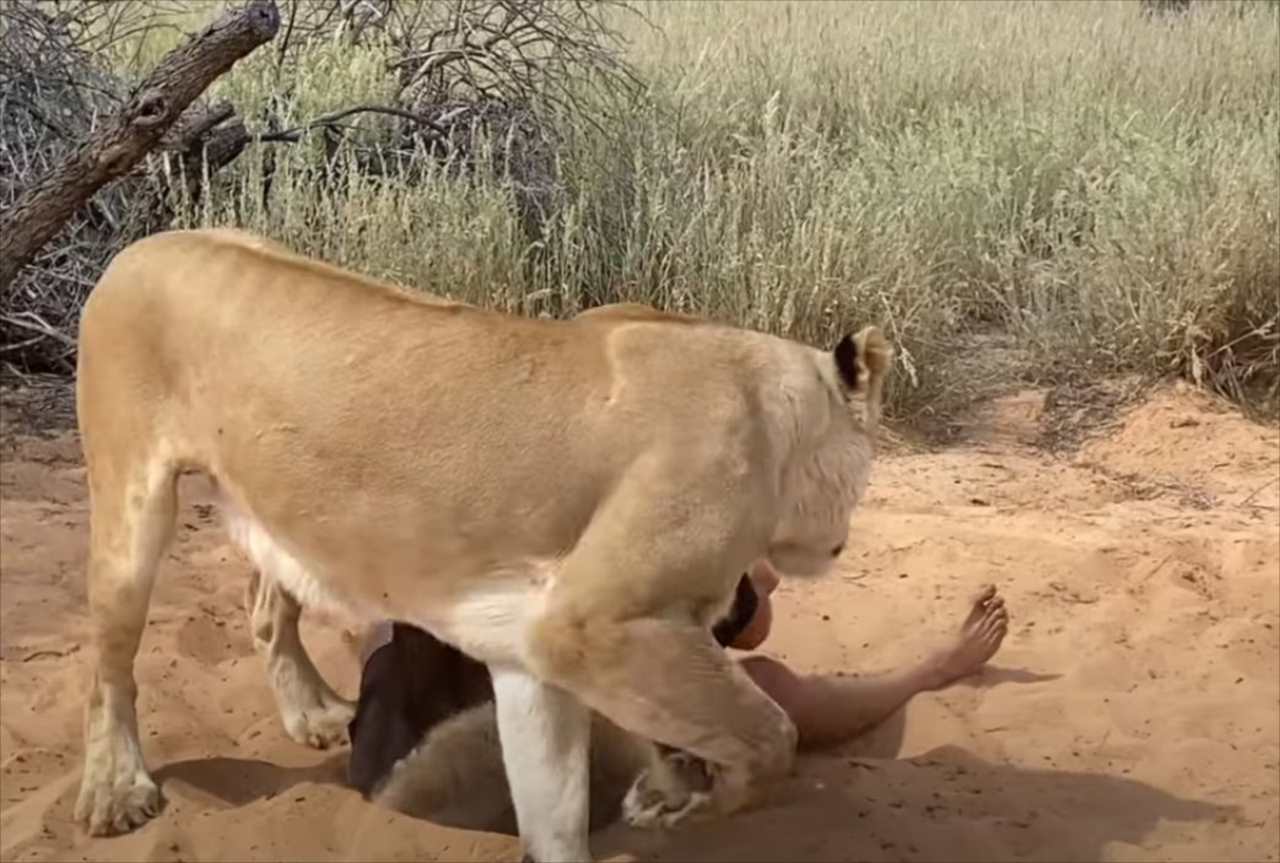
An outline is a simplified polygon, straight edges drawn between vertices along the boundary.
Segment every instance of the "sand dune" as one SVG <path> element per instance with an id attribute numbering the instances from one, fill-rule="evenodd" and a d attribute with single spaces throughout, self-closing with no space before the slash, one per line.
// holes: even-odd
<path id="1" fill-rule="evenodd" d="M 963 443 L 940 452 L 890 454 L 880 462 L 838 573 L 816 583 L 783 585 L 777 597 L 775 633 L 764 649 L 806 670 L 876 670 L 919 655 L 958 618 L 966 595 L 984 581 L 999 583 L 1013 615 L 1012 633 L 991 668 L 968 684 L 917 699 L 897 718 L 855 746 L 802 757 L 798 774 L 757 811 L 667 834 L 641 834 L 616 825 L 594 837 L 595 853 L 616 859 L 705 860 L 1275 860 L 1280 844 L 1280 436 L 1201 396 L 1176 388 L 1161 391 L 1066 458 L 1036 449 L 1042 397 L 1031 393 L 994 404 Z M 511 860 L 519 853 L 513 838 L 447 829 L 376 809 L 340 785 L 345 750 L 315 753 L 284 737 L 247 631 L 243 605 L 247 568 L 226 541 L 208 501 L 186 494 L 177 541 L 163 565 L 138 663 L 139 713 L 145 750 L 169 803 L 159 819 L 128 836 L 91 840 L 70 819 L 79 776 L 87 643 L 83 570 L 87 536 L 84 474 L 73 434 L 34 438 L 6 431 L 0 485 L 0 856 L 5 860 Z M 340 620 L 307 614 L 303 634 L 326 676 L 350 696 L 358 672 Z"/>

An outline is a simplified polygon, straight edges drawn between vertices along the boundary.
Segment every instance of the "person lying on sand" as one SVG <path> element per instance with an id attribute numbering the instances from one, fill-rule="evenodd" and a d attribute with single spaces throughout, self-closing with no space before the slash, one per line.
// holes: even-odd
<path id="1" fill-rule="evenodd" d="M 487 667 L 416 627 L 398 622 L 384 622 L 371 629 L 362 648 L 363 671 L 356 713 L 348 728 L 351 745 L 347 779 L 365 796 L 411 814 L 461 826 L 494 829 L 493 819 L 509 824 L 512 815 L 506 800 L 484 801 L 478 806 L 444 798 L 466 795 L 503 796 L 502 764 L 492 714 L 492 691 Z M 972 598 L 959 629 L 918 663 L 885 674 L 860 676 L 798 674 L 776 659 L 756 654 L 737 660 L 754 682 L 787 712 L 797 727 L 801 748 L 844 744 L 875 727 L 921 692 L 939 690 L 980 669 L 1000 647 L 1008 628 L 1008 613 L 994 586 L 986 586 Z M 741 578 L 730 614 L 712 629 L 721 646 L 753 651 L 768 638 L 772 622 L 771 595 L 778 584 L 778 575 L 765 563 Z M 491 712 L 468 728 L 445 730 L 451 721 L 484 705 Z M 612 780 L 626 784 L 621 756 L 608 756 L 617 763 Z M 593 823 L 597 808 L 617 810 L 618 792 L 601 805 L 593 803 Z M 392 802 L 382 793 L 394 772 L 398 776 Z M 471 814 L 454 818 L 434 816 L 465 809 Z M 415 779 L 405 772 L 434 773 Z M 599 778 L 593 763 L 593 793 Z M 490 814 L 474 824 L 481 809 Z M 614 743 L 595 743 L 592 747 L 603 748 Z"/>
<path id="2" fill-rule="evenodd" d="M 757 685 L 787 712 L 798 729 L 800 747 L 828 746 L 847 742 L 874 728 L 920 692 L 940 690 L 977 671 L 997 652 L 1008 630 L 1008 613 L 994 586 L 986 586 L 973 596 L 959 630 L 914 665 L 877 675 L 853 676 L 823 674 L 800 676 L 779 661 L 759 654 L 739 659 L 740 664 Z M 727 646 L 750 651 L 762 645 L 769 633 L 772 621 L 770 597 L 779 579 L 767 566 L 754 569 L 749 580 L 760 596 L 760 608 L 744 631 Z"/>

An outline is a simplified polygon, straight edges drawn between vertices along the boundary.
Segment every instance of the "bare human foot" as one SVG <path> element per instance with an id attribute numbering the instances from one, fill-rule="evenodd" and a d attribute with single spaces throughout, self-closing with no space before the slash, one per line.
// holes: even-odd
<path id="1" fill-rule="evenodd" d="M 939 650 L 926 661 L 932 672 L 932 684 L 926 688 L 934 690 L 943 688 L 962 678 L 978 671 L 998 650 L 1008 630 L 1008 615 L 1003 598 L 998 595 L 994 586 L 988 585 L 974 596 L 969 613 L 951 644 Z"/>

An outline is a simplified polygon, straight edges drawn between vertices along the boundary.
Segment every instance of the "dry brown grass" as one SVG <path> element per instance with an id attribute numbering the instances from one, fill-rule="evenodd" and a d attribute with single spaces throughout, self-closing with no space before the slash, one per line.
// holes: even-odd
<path id="1" fill-rule="evenodd" d="M 318 135 L 296 144 L 252 147 L 181 220 L 185 224 L 236 224 L 354 268 L 472 301 L 530 314 L 567 314 L 596 303 L 625 298 L 695 312 L 820 343 L 871 320 L 883 326 L 900 348 L 889 401 L 898 419 L 928 418 L 1015 382 L 1082 382 L 1114 374 L 1184 375 L 1273 415 L 1280 407 L 1280 5 L 1272 1 L 1193 4 L 1190 13 L 1150 19 L 1135 2 L 701 2 L 640 4 L 654 27 L 628 20 L 629 54 L 647 83 L 646 98 L 603 133 L 585 126 L 564 128 L 557 156 L 562 187 L 541 237 L 533 242 L 521 227 L 510 179 L 422 160 L 414 182 L 352 169 L 333 182 Z M 253 56 L 219 84 L 219 93 L 251 119 L 271 101 L 286 123 L 386 95 L 385 49 L 374 42 L 356 49 L 319 42 L 283 78 L 270 51 Z M 356 119 L 359 134 L 378 135 L 378 118 Z"/>

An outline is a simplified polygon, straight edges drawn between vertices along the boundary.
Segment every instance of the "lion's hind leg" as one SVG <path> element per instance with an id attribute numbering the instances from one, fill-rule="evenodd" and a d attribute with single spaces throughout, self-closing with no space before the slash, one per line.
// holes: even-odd
<path id="1" fill-rule="evenodd" d="M 254 569 L 247 591 L 246 602 L 255 649 L 266 663 L 268 678 L 285 731 L 294 741 L 322 750 L 342 741 L 355 711 L 354 705 L 334 692 L 314 665 L 302 643 L 299 630 L 301 607 L 297 600 L 287 592 L 269 570 Z"/>
<path id="2" fill-rule="evenodd" d="M 84 723 L 85 759 L 81 786 L 74 812 L 75 820 L 87 822 L 91 835 L 121 834 L 141 825 L 158 813 L 163 799 L 145 765 L 138 734 L 134 664 L 146 620 L 155 574 L 161 555 L 173 536 L 177 505 L 175 468 L 159 459 L 149 461 L 136 452 L 102 452 L 88 459 L 91 511 L 88 592 L 95 656 Z"/>

